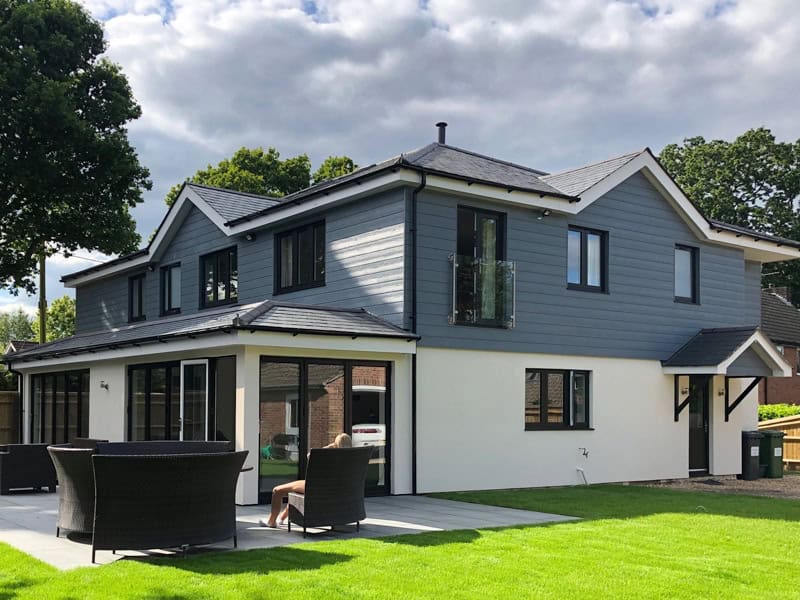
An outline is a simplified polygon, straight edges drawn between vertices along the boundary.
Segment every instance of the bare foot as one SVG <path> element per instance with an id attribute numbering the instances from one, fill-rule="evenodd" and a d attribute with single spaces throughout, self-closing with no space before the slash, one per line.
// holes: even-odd
<path id="1" fill-rule="evenodd" d="M 273 528 L 277 528 L 277 524 L 266 519 L 262 519 L 259 521 L 259 525 L 263 527 Z"/>

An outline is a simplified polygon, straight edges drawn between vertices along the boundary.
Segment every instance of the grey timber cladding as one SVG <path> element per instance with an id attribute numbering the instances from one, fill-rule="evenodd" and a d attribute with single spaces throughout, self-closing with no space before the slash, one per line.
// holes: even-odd
<path id="1" fill-rule="evenodd" d="M 745 278 L 745 263 L 742 250 L 702 243 L 642 174 L 636 174 L 572 218 L 553 214 L 539 221 L 540 212 L 496 203 L 483 203 L 422 190 L 419 203 L 418 330 L 423 346 L 619 357 L 661 360 L 667 358 L 702 328 L 758 325 L 759 309 L 748 286 L 757 285 L 753 268 Z M 507 214 L 507 259 L 516 262 L 516 326 L 511 330 L 448 325 L 452 279 L 448 256 L 456 247 L 456 209 L 459 204 L 491 208 Z M 608 294 L 566 289 L 568 224 L 597 228 L 609 233 L 609 275 Z M 700 248 L 700 305 L 674 303 L 674 245 L 678 243 Z"/>
<path id="2" fill-rule="evenodd" d="M 274 234 L 301 224 L 324 219 L 326 224 L 326 286 L 278 295 L 280 301 L 347 308 L 363 308 L 397 325 L 403 325 L 403 285 L 405 232 L 405 193 L 402 188 L 328 210 L 302 221 L 290 221 L 267 230 L 255 231 L 253 241 L 228 237 L 194 206 L 176 232 L 153 271 L 146 271 L 145 317 L 149 320 L 159 317 L 160 267 L 181 262 L 181 315 L 199 311 L 200 255 L 235 245 L 238 249 L 239 299 L 241 303 L 259 302 L 272 297 L 274 280 Z M 128 320 L 128 273 L 77 287 L 77 332 L 82 333 L 123 326 Z"/>
<path id="3" fill-rule="evenodd" d="M 755 376 L 761 376 L 768 377 L 773 375 L 772 371 L 764 362 L 752 348 L 748 348 L 727 368 L 727 375 L 732 376 L 742 376 L 746 377 Z"/>

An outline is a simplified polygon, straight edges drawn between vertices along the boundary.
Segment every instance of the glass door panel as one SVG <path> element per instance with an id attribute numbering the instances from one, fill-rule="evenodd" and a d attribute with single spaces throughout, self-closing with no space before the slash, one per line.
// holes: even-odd
<path id="1" fill-rule="evenodd" d="M 78 436 L 79 430 L 79 399 L 81 376 L 78 372 L 74 374 L 68 374 L 66 378 L 67 382 L 67 425 L 66 442 L 71 442 Z"/>
<path id="2" fill-rule="evenodd" d="M 166 428 L 166 412 L 167 408 L 166 404 L 167 394 L 167 368 L 163 367 L 151 369 L 150 396 L 150 440 L 163 440 L 168 439 Z"/>
<path id="3" fill-rule="evenodd" d="M 271 489 L 277 485 L 298 479 L 299 457 L 299 430 L 297 426 L 301 383 L 299 362 L 266 361 L 262 360 L 260 367 L 260 419 L 259 442 L 260 453 L 259 462 L 259 493 L 262 498 L 271 494 Z"/>
<path id="4" fill-rule="evenodd" d="M 206 440 L 207 430 L 208 370 L 207 361 L 187 361 L 182 363 L 182 382 L 181 431 L 181 440 Z"/>
<path id="5" fill-rule="evenodd" d="M 387 479 L 388 402 L 388 368 L 384 366 L 362 366 L 354 365 L 350 377 L 352 406 L 350 413 L 352 422 L 352 437 L 354 446 L 373 446 L 373 452 L 368 470 L 366 488 L 375 491 L 387 488 Z"/>
<path id="6" fill-rule="evenodd" d="M 307 368 L 307 380 L 306 389 L 308 410 L 306 444 L 306 453 L 312 448 L 320 448 L 333 443 L 337 435 L 346 432 L 345 425 L 345 369 L 343 364 L 318 364 L 308 363 Z"/>

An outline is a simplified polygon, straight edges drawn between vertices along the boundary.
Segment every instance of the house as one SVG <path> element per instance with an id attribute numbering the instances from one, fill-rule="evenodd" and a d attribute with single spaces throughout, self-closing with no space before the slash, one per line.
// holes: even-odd
<path id="1" fill-rule="evenodd" d="M 791 303 L 787 288 L 767 288 L 761 291 L 761 329 L 776 345 L 792 368 L 792 377 L 774 378 L 767 378 L 759 384 L 759 404 L 777 404 L 781 403 L 800 404 L 800 311 Z"/>
<path id="2" fill-rule="evenodd" d="M 259 468 L 241 475 L 236 500 L 243 504 L 266 500 L 273 485 L 302 474 L 308 448 L 326 444 L 340 431 L 352 431 L 355 444 L 376 445 L 369 478 L 369 493 L 407 493 L 642 480 L 740 472 L 740 431 L 757 427 L 755 382 L 765 376 L 789 376 L 792 368 L 759 328 L 761 264 L 800 258 L 799 243 L 705 219 L 647 149 L 554 175 L 447 145 L 441 123 L 438 142 L 279 199 L 186 183 L 149 244 L 142 250 L 64 277 L 77 294 L 77 335 L 5 357 L 24 376 L 26 440 L 59 442 L 85 435 L 113 439 L 213 438 L 233 440 Z"/>

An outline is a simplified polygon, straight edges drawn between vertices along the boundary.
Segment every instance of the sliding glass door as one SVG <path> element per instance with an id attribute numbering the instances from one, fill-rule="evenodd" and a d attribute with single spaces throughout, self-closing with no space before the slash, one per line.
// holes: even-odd
<path id="1" fill-rule="evenodd" d="M 181 412 L 180 416 L 181 430 L 180 440 L 207 440 L 208 392 L 208 360 L 194 360 L 192 361 L 182 361 L 181 366 Z"/>
<path id="2" fill-rule="evenodd" d="M 374 446 L 367 481 L 367 492 L 374 494 L 389 493 L 389 437 L 390 366 L 386 363 L 273 358 L 264 357 L 261 362 L 260 379 L 260 500 L 267 502 L 275 485 L 303 477 L 309 450 L 331 444 L 339 433 L 351 434 L 354 446 Z"/>
<path id="3" fill-rule="evenodd" d="M 72 442 L 76 437 L 87 437 L 89 433 L 89 370 L 84 370 L 31 375 L 30 412 L 30 438 L 33 443 L 49 443 L 56 444 Z"/>

